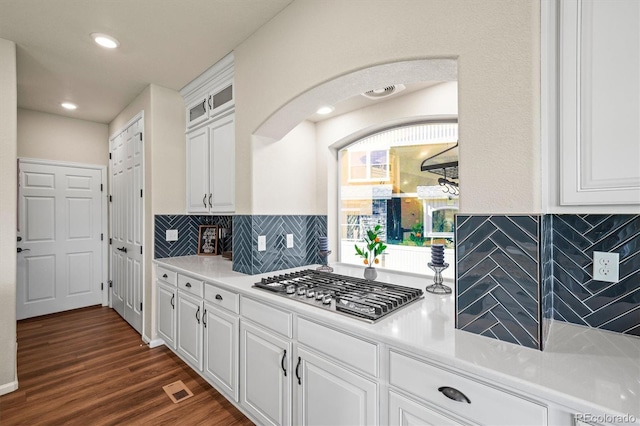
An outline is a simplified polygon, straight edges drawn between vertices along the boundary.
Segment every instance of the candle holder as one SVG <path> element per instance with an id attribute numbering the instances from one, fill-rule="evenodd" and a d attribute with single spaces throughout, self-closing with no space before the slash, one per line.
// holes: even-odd
<path id="1" fill-rule="evenodd" d="M 317 251 L 321 258 L 321 266 L 317 268 L 316 269 L 316 270 L 326 272 L 333 272 L 333 268 L 329 266 L 328 265 L 328 256 L 332 253 L 329 249 L 329 251 L 321 251 Z"/>
<path id="2" fill-rule="evenodd" d="M 451 294 L 453 289 L 443 284 L 442 271 L 449 267 L 449 264 L 447 263 L 436 265 L 430 262 L 428 264 L 429 268 L 433 270 L 435 274 L 434 277 L 434 284 L 428 286 L 424 289 L 428 292 L 436 294 Z"/>

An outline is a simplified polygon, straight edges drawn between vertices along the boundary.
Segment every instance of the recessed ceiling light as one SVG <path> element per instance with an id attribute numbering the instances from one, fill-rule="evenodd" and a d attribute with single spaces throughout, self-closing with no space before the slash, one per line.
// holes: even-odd
<path id="1" fill-rule="evenodd" d="M 316 111 L 318 114 L 325 115 L 330 113 L 334 111 L 335 108 L 331 106 L 324 106 L 322 107 L 321 107 Z"/>
<path id="2" fill-rule="evenodd" d="M 92 33 L 91 36 L 97 44 L 98 44 L 106 48 L 112 49 L 118 47 L 120 43 L 114 38 L 108 35 L 100 33 Z"/>
<path id="3" fill-rule="evenodd" d="M 66 109 L 70 110 L 74 110 L 77 109 L 77 105 L 74 104 L 69 102 L 63 102 L 65 103 L 61 103 L 61 106 Z"/>

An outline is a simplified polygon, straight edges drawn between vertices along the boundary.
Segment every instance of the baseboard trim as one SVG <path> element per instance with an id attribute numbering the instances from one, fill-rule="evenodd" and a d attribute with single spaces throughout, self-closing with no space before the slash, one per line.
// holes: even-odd
<path id="1" fill-rule="evenodd" d="M 0 396 L 3 395 L 10 393 L 18 389 L 18 381 L 17 380 L 1 385 L 0 386 Z"/>
<path id="2" fill-rule="evenodd" d="M 154 339 L 148 342 L 148 344 L 149 348 L 153 348 L 164 345 L 166 343 L 161 339 Z"/>

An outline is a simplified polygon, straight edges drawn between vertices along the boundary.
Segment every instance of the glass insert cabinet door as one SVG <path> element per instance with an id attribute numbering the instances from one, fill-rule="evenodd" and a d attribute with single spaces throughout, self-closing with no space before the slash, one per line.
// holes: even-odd
<path id="1" fill-rule="evenodd" d="M 187 109 L 188 125 L 191 126 L 195 125 L 204 121 L 208 118 L 207 98 L 202 98 L 188 106 Z"/>

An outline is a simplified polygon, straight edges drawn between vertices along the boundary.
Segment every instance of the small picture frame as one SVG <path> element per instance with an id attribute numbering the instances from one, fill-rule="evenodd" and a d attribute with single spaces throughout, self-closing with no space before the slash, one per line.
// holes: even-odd
<path id="1" fill-rule="evenodd" d="M 218 255 L 218 241 L 219 237 L 218 230 L 218 225 L 199 225 L 199 232 L 197 254 L 200 255 Z"/>

